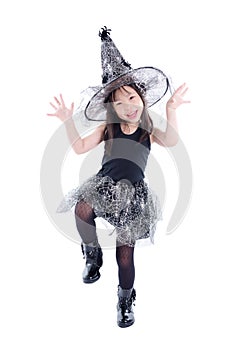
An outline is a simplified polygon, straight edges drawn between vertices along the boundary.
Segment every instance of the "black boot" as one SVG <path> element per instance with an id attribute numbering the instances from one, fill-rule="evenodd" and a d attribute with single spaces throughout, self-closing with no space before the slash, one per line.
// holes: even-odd
<path id="1" fill-rule="evenodd" d="M 117 322 L 119 327 L 123 328 L 131 326 L 135 321 L 133 309 L 132 305 L 136 305 L 132 303 L 134 302 L 136 297 L 136 293 L 135 289 L 131 288 L 132 289 L 122 289 L 119 285 L 118 288 L 118 296 L 119 300 L 117 306 Z"/>
<path id="2" fill-rule="evenodd" d="M 85 269 L 84 269 L 82 277 L 84 283 L 92 283 L 96 281 L 100 278 L 100 274 L 99 270 L 103 263 L 102 255 L 102 250 L 98 242 L 94 242 L 87 245 L 83 243 L 81 245 L 82 252 L 86 261 Z"/>

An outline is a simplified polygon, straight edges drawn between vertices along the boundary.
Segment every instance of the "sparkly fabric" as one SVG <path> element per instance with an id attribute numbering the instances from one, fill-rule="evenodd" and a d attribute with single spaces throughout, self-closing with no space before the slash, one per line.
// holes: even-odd
<path id="1" fill-rule="evenodd" d="M 105 84 L 113 80 L 123 74 L 127 73 L 131 69 L 131 65 L 127 62 L 126 62 L 109 35 L 111 30 L 105 27 L 98 33 L 101 38 L 102 43 L 101 48 L 101 61 L 103 73 L 102 76 L 102 83 Z"/>
<path id="2" fill-rule="evenodd" d="M 102 85 L 98 87 L 96 85 L 93 89 L 93 94 L 90 100 L 85 107 L 84 113 L 87 120 L 100 121 L 105 121 L 105 111 L 106 107 L 104 102 L 105 100 L 111 92 L 124 85 L 130 85 L 134 83 L 136 85 L 143 95 L 148 107 L 150 107 L 164 98 L 168 91 L 171 95 L 173 89 L 172 84 L 168 76 L 161 71 L 161 70 L 151 66 L 146 66 L 134 69 L 131 66 L 123 57 L 110 37 L 110 29 L 104 26 L 99 33 L 101 40 L 101 61 L 103 74 L 102 75 Z M 92 87 L 87 88 L 87 94 L 91 94 Z"/>
<path id="3" fill-rule="evenodd" d="M 86 107 L 84 112 L 87 120 L 100 121 L 106 121 L 106 112 L 107 104 L 103 102 L 111 92 L 117 89 L 122 86 L 127 85 L 135 84 L 139 89 L 142 93 L 146 102 L 148 108 L 152 106 L 158 102 L 163 99 L 164 96 L 167 97 L 167 91 L 170 95 L 172 91 L 171 86 L 169 82 L 169 78 L 161 71 L 153 67 L 144 67 L 132 70 L 116 79 L 110 83 L 106 86 L 102 87 L 101 86 L 97 92 L 97 87 L 93 88 L 94 96 L 90 100 Z M 88 87 L 89 93 L 92 91 L 92 87 Z"/>
<path id="4" fill-rule="evenodd" d="M 161 218 L 161 209 L 158 197 L 153 193 L 143 179 L 133 185 L 128 182 L 120 181 L 116 182 L 107 176 L 94 175 L 78 187 L 69 192 L 64 198 L 57 209 L 58 213 L 69 211 L 78 201 L 82 200 L 86 202 L 93 208 L 96 215 L 106 220 L 115 227 L 118 244 L 123 245 L 134 246 L 136 240 L 150 237 L 152 243 L 156 228 L 156 224 Z"/>

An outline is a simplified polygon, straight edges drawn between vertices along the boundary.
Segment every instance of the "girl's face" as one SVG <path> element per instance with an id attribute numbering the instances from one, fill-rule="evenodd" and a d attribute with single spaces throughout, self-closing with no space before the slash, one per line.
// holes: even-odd
<path id="1" fill-rule="evenodd" d="M 139 122 L 143 109 L 144 105 L 142 100 L 141 98 L 133 88 L 129 86 L 123 86 L 121 87 L 115 91 L 114 96 L 114 100 L 113 105 L 116 112 L 119 118 L 127 122 L 135 123 Z"/>

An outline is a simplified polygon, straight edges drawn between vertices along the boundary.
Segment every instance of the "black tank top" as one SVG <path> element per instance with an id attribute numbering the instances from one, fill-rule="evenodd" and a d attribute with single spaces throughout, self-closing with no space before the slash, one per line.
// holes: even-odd
<path id="1" fill-rule="evenodd" d="M 146 166 L 151 147 L 149 135 L 143 142 L 139 142 L 140 137 L 141 135 L 142 129 L 138 127 L 138 128 L 133 134 L 127 135 L 122 132 L 119 122 L 116 126 L 116 129 L 110 153 L 108 155 L 107 148 L 109 140 L 105 140 L 105 150 L 104 155 L 102 161 L 102 167 L 98 174 L 102 176 L 107 176 L 111 177 L 114 181 L 127 180 L 131 182 L 132 184 L 141 180 L 144 178 L 144 173 Z"/>

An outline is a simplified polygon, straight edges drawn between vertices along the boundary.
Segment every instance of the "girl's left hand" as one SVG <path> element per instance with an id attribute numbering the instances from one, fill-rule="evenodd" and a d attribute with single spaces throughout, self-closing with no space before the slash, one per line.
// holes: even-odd
<path id="1" fill-rule="evenodd" d="M 189 88 L 185 85 L 187 84 L 185 83 L 175 90 L 175 91 L 171 97 L 167 102 L 167 108 L 172 109 L 176 109 L 181 105 L 185 103 L 189 103 L 192 101 L 186 100 L 184 99 L 184 95 L 185 95 L 188 89 Z"/>

